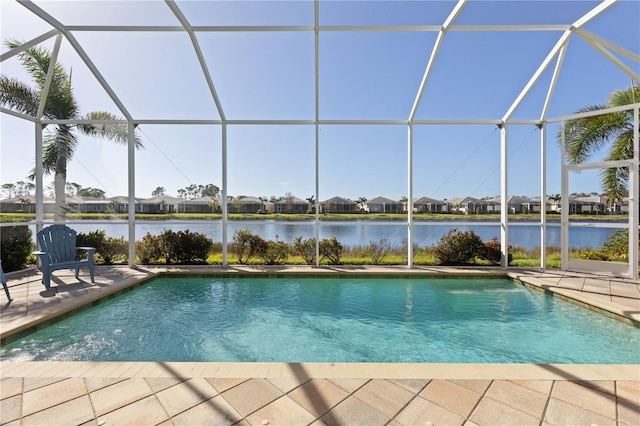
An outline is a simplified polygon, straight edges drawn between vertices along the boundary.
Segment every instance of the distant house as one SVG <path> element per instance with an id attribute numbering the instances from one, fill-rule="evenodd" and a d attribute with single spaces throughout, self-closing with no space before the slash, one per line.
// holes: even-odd
<path id="1" fill-rule="evenodd" d="M 220 211 L 221 209 L 220 203 L 218 199 L 207 196 L 196 198 L 195 199 L 187 200 L 182 199 L 178 204 L 178 211 L 182 213 L 215 213 Z"/>
<path id="2" fill-rule="evenodd" d="M 413 200 L 413 206 L 414 212 L 419 213 L 447 213 L 446 203 L 445 202 L 427 197 L 421 197 Z"/>
<path id="3" fill-rule="evenodd" d="M 621 214 L 629 214 L 629 197 L 626 197 L 621 200 L 622 201 L 609 203 L 608 202 L 609 206 L 606 210 L 610 213 L 617 214 L 623 213 Z"/>
<path id="4" fill-rule="evenodd" d="M 481 200 L 476 198 L 470 197 L 459 197 L 448 200 L 450 201 L 447 201 L 451 204 L 453 213 L 473 214 L 480 213 L 486 213 L 486 207 L 485 203 Z"/>
<path id="5" fill-rule="evenodd" d="M 368 209 L 370 213 L 404 213 L 404 203 L 397 201 L 392 200 L 384 197 L 377 197 L 367 202 Z"/>
<path id="6" fill-rule="evenodd" d="M 501 198 L 502 197 L 498 196 L 497 197 L 485 198 L 481 199 L 484 205 L 484 211 L 489 214 L 499 214 L 501 211 Z"/>
<path id="7" fill-rule="evenodd" d="M 619 205 L 619 212 L 627 214 L 629 214 L 629 197 L 625 197 Z"/>
<path id="8" fill-rule="evenodd" d="M 109 213 L 111 204 L 110 200 L 103 198 L 96 198 L 76 196 L 66 196 L 66 207 L 69 212 L 86 213 Z"/>
<path id="9" fill-rule="evenodd" d="M 273 203 L 266 201 L 262 201 L 259 197 L 248 196 L 247 197 L 237 198 L 232 201 L 228 203 L 227 207 L 229 213 L 242 213 L 255 214 L 261 211 L 268 212 L 273 212 Z"/>
<path id="10" fill-rule="evenodd" d="M 306 213 L 309 211 L 310 203 L 306 201 L 293 196 L 291 196 L 278 201 L 274 202 L 274 209 L 275 213 Z"/>
<path id="11" fill-rule="evenodd" d="M 27 195 L 25 196 L 12 198 L 0 200 L 0 212 L 7 213 L 35 213 L 36 207 L 35 196 L 31 195 Z M 53 213 L 54 199 L 45 197 L 45 213 Z"/>
<path id="12" fill-rule="evenodd" d="M 164 196 L 160 196 L 147 199 L 141 199 L 139 202 L 139 213 L 154 214 L 159 214 L 174 213 L 178 211 L 178 204 L 184 200 L 176 197 Z"/>
<path id="13" fill-rule="evenodd" d="M 540 213 L 541 211 L 541 205 L 542 205 L 540 197 L 532 197 L 531 199 L 530 212 L 533 213 Z M 546 212 L 548 213 L 551 212 L 552 207 L 553 203 L 549 198 L 546 198 L 545 203 Z"/>
<path id="14" fill-rule="evenodd" d="M 508 201 L 508 212 L 511 213 L 519 214 L 531 212 L 531 201 L 528 197 L 520 196 L 511 196 Z"/>
<path id="15" fill-rule="evenodd" d="M 540 212 L 540 198 L 534 199 L 522 196 L 511 196 L 508 201 L 508 212 L 511 213 L 518 214 Z M 501 213 L 501 199 L 500 195 L 495 197 L 489 198 L 482 200 L 483 204 L 482 211 L 486 213 Z"/>
<path id="16" fill-rule="evenodd" d="M 128 196 L 115 196 L 107 199 L 110 203 L 109 206 L 111 212 L 116 213 L 129 213 L 129 207 Z M 135 201 L 134 212 L 139 212 L 139 205 L 140 199 L 136 198 Z"/>
<path id="17" fill-rule="evenodd" d="M 570 209 L 569 212 L 571 214 L 602 214 L 606 213 L 607 198 L 598 196 L 589 196 L 585 197 L 570 197 L 569 202 Z"/>
<path id="18" fill-rule="evenodd" d="M 322 213 L 354 213 L 358 212 L 358 206 L 356 202 L 351 200 L 336 196 L 320 203 Z"/>

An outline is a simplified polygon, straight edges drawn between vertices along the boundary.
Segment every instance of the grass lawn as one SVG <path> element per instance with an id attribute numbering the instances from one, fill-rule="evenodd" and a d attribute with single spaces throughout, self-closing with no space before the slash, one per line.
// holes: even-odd
<path id="1" fill-rule="evenodd" d="M 414 221 L 500 221 L 500 214 L 493 214 L 466 215 L 460 214 L 421 214 L 413 214 Z M 374 220 L 379 221 L 389 220 L 407 221 L 407 214 L 390 214 L 376 213 L 374 214 L 320 214 L 320 221 Z M 137 213 L 135 219 L 144 220 L 222 220 L 222 214 L 192 213 L 154 214 L 143 214 Z M 308 221 L 315 220 L 315 214 L 277 214 L 228 214 L 228 220 L 272 220 L 295 221 Z M 125 220 L 129 217 L 126 214 L 68 213 L 67 218 L 71 220 L 109 220 L 118 219 Z M 569 216 L 570 220 L 628 221 L 628 215 L 591 215 L 582 214 Z M 29 222 L 35 220 L 35 214 L 25 213 L 0 213 L 0 222 Z M 510 214 L 507 219 L 515 221 L 523 220 L 540 221 L 540 214 Z M 560 221 L 560 214 L 546 214 L 547 221 Z M 51 219 L 54 215 L 46 214 L 45 219 Z"/>

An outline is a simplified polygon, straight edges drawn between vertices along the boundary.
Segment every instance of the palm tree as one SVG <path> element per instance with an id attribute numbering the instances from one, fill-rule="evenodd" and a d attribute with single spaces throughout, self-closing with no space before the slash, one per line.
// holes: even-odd
<path id="1" fill-rule="evenodd" d="M 595 116 L 573 119 L 566 122 L 565 129 L 566 139 L 565 143 L 569 164 L 578 164 L 584 162 L 606 146 L 610 145 L 605 161 L 613 161 L 633 158 L 633 109 L 619 112 Z M 601 175 L 603 190 L 608 197 L 613 200 L 620 200 L 628 194 L 629 169 L 625 167 L 619 168 L 606 168 Z M 611 94 L 606 104 L 585 107 L 580 109 L 575 113 L 590 112 L 612 107 L 628 105 L 640 102 L 640 87 L 630 87 L 623 90 L 618 90 Z M 559 134 L 557 141 L 561 142 Z"/>
<path id="2" fill-rule="evenodd" d="M 72 158 L 79 141 L 74 131 L 78 130 L 84 134 L 106 138 L 115 142 L 126 144 L 128 140 L 128 126 L 123 124 L 92 125 L 88 124 L 57 124 L 54 129 L 47 131 L 43 138 L 43 171 L 47 174 L 54 173 L 55 197 L 55 221 L 62 221 L 66 218 L 65 203 L 65 193 L 67 164 Z M 32 77 L 36 87 L 34 88 L 27 84 L 4 75 L 0 76 L 0 104 L 17 112 L 36 117 L 43 91 L 52 54 L 44 47 L 32 47 L 18 54 L 21 64 Z M 117 120 L 121 118 L 104 111 L 91 112 L 83 116 L 80 114 L 79 107 L 74 97 L 70 76 L 60 64 L 55 64 L 50 87 L 48 91 L 43 113 L 43 117 L 47 119 L 74 120 Z M 22 45 L 20 41 L 9 39 L 5 43 L 11 50 Z M 135 143 L 137 148 L 142 148 L 142 143 L 136 134 Z"/>
<path id="3" fill-rule="evenodd" d="M 555 194 L 548 197 L 551 201 L 554 201 L 555 210 L 557 213 L 559 209 L 558 209 L 561 199 L 561 195 L 559 194 Z"/>
<path id="4" fill-rule="evenodd" d="M 315 211 L 315 201 L 316 203 L 315 197 L 316 196 L 312 195 L 311 196 L 305 199 L 309 204 L 308 210 L 307 213 Z"/>

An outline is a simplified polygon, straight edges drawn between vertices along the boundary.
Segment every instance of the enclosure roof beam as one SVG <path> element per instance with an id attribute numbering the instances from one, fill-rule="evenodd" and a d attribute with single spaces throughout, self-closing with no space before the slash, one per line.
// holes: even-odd
<path id="1" fill-rule="evenodd" d="M 640 75 L 635 72 L 628 66 L 610 52 L 604 48 L 601 44 L 593 39 L 588 35 L 583 33 L 577 32 L 578 35 L 582 37 L 585 41 L 600 53 L 608 59 L 618 67 L 624 72 L 637 82 L 640 82 Z"/>
<path id="2" fill-rule="evenodd" d="M 458 1 L 440 29 L 433 47 L 428 61 L 415 99 L 409 116 L 409 122 L 412 122 L 419 106 L 428 80 L 433 68 L 439 51 L 441 47 L 444 36 L 454 21 L 461 12 L 468 0 L 458 0 Z"/>
<path id="3" fill-rule="evenodd" d="M 26 114 L 20 113 L 4 107 L 0 107 L 0 111 L 1 113 L 9 115 L 22 119 L 32 122 L 37 122 L 36 118 Z"/>
<path id="4" fill-rule="evenodd" d="M 58 30 L 54 29 L 31 40 L 27 42 L 23 43 L 19 46 L 6 52 L 0 56 L 0 63 L 26 50 L 39 44 L 60 33 Z"/>
<path id="5" fill-rule="evenodd" d="M 66 38 L 82 59 L 110 97 L 120 110 L 123 115 L 129 120 L 132 120 L 132 117 L 105 79 L 72 34 L 68 32 L 64 25 L 58 21 L 39 7 L 29 0 L 24 0 L 19 3 L 23 6 L 65 35 Z"/>
<path id="6" fill-rule="evenodd" d="M 321 32 L 437 32 L 442 29 L 442 25 L 353 25 L 349 26 L 341 25 L 318 25 L 317 29 Z M 132 26 L 112 25 L 69 25 L 65 27 L 67 31 L 80 32 L 90 32 L 94 31 L 107 32 L 183 32 L 185 27 L 166 25 L 136 25 Z M 191 25 L 190 29 L 195 32 L 314 32 L 316 27 L 312 25 L 296 26 L 206 26 Z M 564 31 L 570 29 L 570 25 L 563 24 L 560 25 L 452 25 L 448 31 L 472 31 Z"/>
<path id="7" fill-rule="evenodd" d="M 550 63 L 560 50 L 568 41 L 575 30 L 578 29 L 596 17 L 617 2 L 619 0 L 604 0 L 580 18 L 574 22 L 570 29 L 566 30 L 544 60 L 513 103 L 503 117 L 502 121 L 507 122 L 515 110 L 519 107 L 521 103 L 546 70 Z"/>
<path id="8" fill-rule="evenodd" d="M 605 47 L 609 48 L 609 49 L 638 63 L 640 63 L 640 55 L 630 51 L 595 34 L 582 28 L 575 30 L 576 33 L 583 38 L 588 38 Z"/>
<path id="9" fill-rule="evenodd" d="M 42 89 L 40 101 L 38 109 L 36 113 L 36 119 L 40 121 L 44 112 L 48 95 L 53 78 L 54 74 L 55 67 L 61 44 L 62 38 L 62 34 L 58 34 L 55 43 L 54 48 L 52 52 L 47 73 L 44 84 Z"/>
<path id="10" fill-rule="evenodd" d="M 189 22 L 176 3 L 172 0 L 165 0 L 166 3 L 171 10 L 182 25 L 188 34 L 200 65 L 204 76 L 214 101 L 220 117 L 224 122 L 226 120 L 223 109 L 208 68 L 198 41 L 192 28 Z"/>
<path id="11" fill-rule="evenodd" d="M 595 116 L 629 110 L 640 107 L 640 102 L 633 104 L 620 106 L 603 109 L 588 111 L 581 113 L 574 114 L 556 117 L 550 118 L 545 121 L 548 122 L 557 122 L 588 117 Z"/>
<path id="12" fill-rule="evenodd" d="M 567 44 L 565 44 L 560 50 L 556 64 L 545 100 L 541 113 L 540 118 L 540 122 L 544 121 L 547 114 L 550 103 L 553 96 L 558 79 L 559 75 L 562 65 L 567 49 Z"/>

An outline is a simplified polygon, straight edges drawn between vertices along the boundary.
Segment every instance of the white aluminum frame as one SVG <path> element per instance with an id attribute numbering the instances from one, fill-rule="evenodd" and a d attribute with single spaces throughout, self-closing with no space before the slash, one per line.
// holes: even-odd
<path id="1" fill-rule="evenodd" d="M 127 123 L 129 130 L 128 158 L 129 194 L 129 206 L 135 206 L 134 127 L 143 124 L 205 124 L 221 126 L 222 148 L 222 231 L 223 265 L 227 267 L 227 223 L 228 219 L 227 200 L 227 129 L 229 125 L 315 125 L 315 140 L 316 254 L 319 254 L 319 156 L 320 148 L 319 125 L 406 125 L 408 130 L 407 186 L 409 203 L 407 224 L 408 242 L 408 266 L 413 267 L 413 135 L 415 125 L 490 124 L 497 125 L 501 132 L 501 235 L 502 267 L 507 268 L 508 250 L 507 184 L 508 170 L 508 126 L 513 125 L 535 125 L 541 129 L 540 145 L 541 165 L 541 203 L 546 201 L 546 123 L 563 121 L 571 117 L 545 118 L 569 41 L 575 33 L 639 84 L 640 77 L 606 49 L 610 49 L 640 63 L 640 55 L 626 50 L 581 28 L 619 0 L 604 0 L 571 25 L 453 25 L 469 0 L 459 0 L 442 25 L 380 26 L 323 26 L 319 24 L 319 0 L 314 0 L 314 26 L 193 26 L 173 0 L 164 0 L 181 25 L 175 26 L 64 25 L 31 1 L 19 0 L 20 4 L 53 27 L 54 29 L 31 40 L 19 47 L 3 54 L 0 58 L 1 62 L 56 35 L 55 58 L 62 36 L 71 45 L 126 119 L 116 123 Z M 356 32 L 361 31 L 385 32 L 422 31 L 438 33 L 413 104 L 407 120 L 321 120 L 319 110 L 319 38 L 321 32 Z M 315 66 L 315 120 L 230 120 L 226 117 L 213 80 L 212 73 L 205 61 L 196 35 L 200 32 L 314 32 Z M 503 116 L 494 120 L 430 120 L 414 119 L 444 38 L 449 31 L 564 31 L 559 39 Z M 136 119 L 129 112 L 73 35 L 83 31 L 106 31 L 187 32 L 220 119 L 195 120 Z M 34 122 L 35 128 L 37 227 L 43 224 L 42 151 L 42 129 L 45 124 L 66 123 L 102 124 L 115 122 L 100 120 L 47 120 L 14 112 L 0 107 L 0 112 Z M 555 57 L 556 66 L 544 105 L 539 119 L 515 120 L 510 117 L 542 76 Z M 635 105 L 635 123 L 636 132 L 634 158 L 629 166 L 631 174 L 630 228 L 638 227 L 638 147 L 638 106 Z M 134 260 L 135 246 L 135 209 L 129 208 L 129 258 Z M 562 214 L 567 211 L 566 182 L 565 175 L 569 169 L 563 158 Z M 546 209 L 543 203 L 541 210 L 541 244 L 544 248 L 546 240 Z M 637 279 L 637 250 L 631 250 L 635 255 L 635 266 L 630 269 L 630 274 Z M 638 244 L 637 233 L 631 233 L 630 244 Z M 563 226 L 562 243 L 567 244 L 566 226 Z M 545 267 L 544 249 L 541 256 L 541 268 Z"/>

